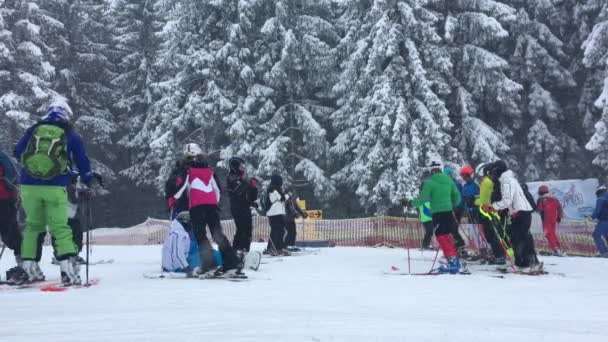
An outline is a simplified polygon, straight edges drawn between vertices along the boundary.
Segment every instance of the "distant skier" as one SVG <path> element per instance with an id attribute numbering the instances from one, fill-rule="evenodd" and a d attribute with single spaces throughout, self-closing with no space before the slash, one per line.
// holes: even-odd
<path id="1" fill-rule="evenodd" d="M 286 211 L 285 217 L 287 234 L 285 240 L 286 250 L 290 252 L 297 252 L 301 250 L 296 247 L 297 228 L 295 220 L 300 217 L 307 218 L 307 213 L 305 212 L 298 206 L 297 199 L 291 188 L 287 190 L 288 199 L 285 203 Z"/>
<path id="2" fill-rule="evenodd" d="M 187 143 L 183 149 L 183 158 L 177 162 L 165 184 L 165 198 L 167 201 L 168 206 L 171 211 L 171 219 L 174 219 L 178 213 L 189 210 L 189 203 L 188 194 L 184 193 L 178 200 L 174 196 L 185 183 L 185 180 L 187 176 L 189 166 L 195 158 L 202 156 L 203 152 L 199 145 L 194 143 Z"/>
<path id="3" fill-rule="evenodd" d="M 72 239 L 72 232 L 68 225 L 68 201 L 66 189 L 71 180 L 69 165 L 76 165 L 84 183 L 89 187 L 93 178 L 88 157 L 80 137 L 73 129 L 70 123 L 72 111 L 64 100 L 52 102 L 41 121 L 28 129 L 16 146 L 15 156 L 23 165 L 21 176 L 21 192 L 22 204 L 26 213 L 26 226 L 23 236 L 22 251 L 23 267 L 31 281 L 43 280 L 44 276 L 36 260 L 38 240 L 40 236 L 46 234 L 47 226 L 56 243 L 54 247 L 60 265 L 62 282 L 66 285 L 81 284 L 79 272 L 80 268 L 76 258 L 78 251 Z"/>
<path id="4" fill-rule="evenodd" d="M 600 257 L 608 258 L 608 249 L 606 246 L 606 242 L 608 242 L 608 188 L 602 185 L 597 188 L 596 192 L 597 200 L 595 209 L 591 217 L 592 219 L 599 220 L 593 233 L 593 238 Z"/>
<path id="5" fill-rule="evenodd" d="M 19 279 L 27 278 L 27 276 L 21 267 L 21 251 L 22 235 L 18 225 L 17 217 L 18 213 L 17 204 L 18 195 L 17 180 L 17 172 L 12 162 L 8 156 L 0 151 L 0 237 L 4 245 L 13 252 L 17 266 L 8 271 L 6 279 L 10 282 L 19 282 Z"/>
<path id="6" fill-rule="evenodd" d="M 227 185 L 230 202 L 231 212 L 235 223 L 236 229 L 235 235 L 233 241 L 233 249 L 245 252 L 249 252 L 252 240 L 253 227 L 251 207 L 258 207 L 256 202 L 258 195 L 257 180 L 247 178 L 246 174 L 245 161 L 237 157 L 233 157 L 228 162 L 230 170 L 227 181 Z"/>
<path id="7" fill-rule="evenodd" d="M 454 183 L 461 197 L 460 201 L 454 208 L 454 213 L 457 224 L 451 232 L 453 238 L 460 257 L 463 258 L 467 257 L 468 255 L 466 248 L 466 244 L 463 238 L 460 233 L 459 228 L 460 223 L 463 216 L 465 212 L 465 207 L 463 199 L 462 201 L 463 189 L 462 185 L 454 176 L 455 170 L 450 167 L 444 167 L 444 173 L 447 174 Z"/>
<path id="8" fill-rule="evenodd" d="M 541 185 L 538 190 L 539 197 L 537 203 L 537 208 L 542 220 L 544 234 L 552 251 L 555 256 L 562 256 L 566 255 L 560 250 L 560 244 L 557 233 L 557 226 L 561 221 L 563 217 L 563 210 L 560 202 L 550 191 L 548 185 Z"/>
<path id="9" fill-rule="evenodd" d="M 506 256 L 505 251 L 501 245 L 500 240 L 500 235 L 503 234 L 502 225 L 498 222 L 493 223 L 485 215 L 478 215 L 479 219 L 484 231 L 484 235 L 492 250 L 493 259 L 489 260 L 489 264 L 503 265 L 506 264 Z M 475 201 L 475 205 L 478 209 L 492 204 L 492 194 L 495 187 L 490 175 L 490 165 L 485 163 L 477 166 L 475 173 L 481 178 L 480 185 L 479 196 Z"/>
<path id="10" fill-rule="evenodd" d="M 219 179 L 203 155 L 199 155 L 188 163 L 187 175 L 181 188 L 173 197 L 178 201 L 184 194 L 188 194 L 190 215 L 196 238 L 200 250 L 201 270 L 204 276 L 210 276 L 208 272 L 213 271 L 212 276 L 234 276 L 242 274 L 243 258 L 241 252 L 237 255 L 222 230 L 219 214 L 219 207 L 221 190 Z M 217 244 L 220 250 L 224 264 L 214 270 L 214 263 L 212 247 L 207 237 L 207 227 L 209 228 L 212 238 Z"/>
<path id="11" fill-rule="evenodd" d="M 193 230 L 190 218 L 189 211 L 185 211 L 178 214 L 176 218 L 171 223 L 170 231 L 163 244 L 162 253 L 162 272 L 171 272 L 186 273 L 189 277 L 193 277 L 199 274 L 201 266 L 200 257 L 197 245 L 191 238 Z M 214 266 L 219 266 L 223 264 L 219 251 L 213 249 Z"/>
<path id="12" fill-rule="evenodd" d="M 428 200 L 430 203 L 433 224 L 435 228 L 436 239 L 444 255 L 448 261 L 447 265 L 442 266 L 437 270 L 442 273 L 458 273 L 461 267 L 460 262 L 456 248 L 452 239 L 451 234 L 458 226 L 453 211 L 455 207 L 461 203 L 461 197 L 455 183 L 451 177 L 442 172 L 442 163 L 438 161 L 432 161 L 429 166 L 432 176 L 425 181 L 421 192 L 417 199 L 413 200 L 409 204 L 413 206 L 421 206 Z"/>
<path id="13" fill-rule="evenodd" d="M 271 178 L 271 182 L 267 190 L 266 198 L 269 208 L 266 213 L 271 229 L 270 236 L 267 248 L 263 253 L 268 254 L 275 256 L 278 255 L 289 255 L 289 252 L 285 248 L 286 223 L 285 218 L 286 213 L 285 202 L 289 200 L 289 196 L 283 192 L 283 180 L 281 176 L 277 175 L 273 175 Z"/>
<path id="14" fill-rule="evenodd" d="M 495 201 L 490 205 L 484 205 L 484 211 L 508 210 L 511 217 L 510 233 L 511 241 L 514 250 L 515 258 L 515 264 L 521 272 L 534 274 L 542 271 L 542 263 L 539 262 L 536 254 L 533 237 L 530 232 L 531 221 L 533 208 L 520 184 L 516 179 L 514 173 L 509 169 L 504 161 L 500 160 L 492 164 L 491 172 L 494 181 L 500 181 L 500 191 L 495 196 L 501 198 Z"/>
<path id="15" fill-rule="evenodd" d="M 464 182 L 462 189 L 462 195 L 464 207 L 471 222 L 469 223 L 476 223 L 479 221 L 478 216 L 479 211 L 477 206 L 475 203 L 476 198 L 479 196 L 480 190 L 479 186 L 474 179 L 474 171 L 472 167 L 467 165 L 460 170 L 460 174 Z"/>

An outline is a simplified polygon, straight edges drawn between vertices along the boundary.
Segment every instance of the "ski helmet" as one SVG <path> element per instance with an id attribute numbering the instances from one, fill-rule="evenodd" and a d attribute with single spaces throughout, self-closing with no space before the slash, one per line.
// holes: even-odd
<path id="1" fill-rule="evenodd" d="M 428 168 L 431 170 L 437 169 L 442 170 L 443 168 L 443 164 L 441 161 L 437 160 L 433 160 L 428 164 Z"/>
<path id="2" fill-rule="evenodd" d="M 184 148 L 183 153 L 185 157 L 194 157 L 199 156 L 203 154 L 203 152 L 199 145 L 195 143 L 189 143 L 184 146 Z"/>
<path id="3" fill-rule="evenodd" d="M 607 192 L 608 190 L 608 188 L 606 186 L 602 185 L 596 189 L 596 196 L 600 196 Z"/>
<path id="4" fill-rule="evenodd" d="M 465 165 L 460 171 L 460 175 L 462 176 L 466 175 L 471 176 L 474 174 L 474 170 L 473 169 L 470 165 Z"/>
<path id="5" fill-rule="evenodd" d="M 47 109 L 47 114 L 41 119 L 44 121 L 50 121 L 59 122 L 57 121 L 69 122 L 73 114 L 71 109 L 64 98 L 56 98 L 51 101 Z"/>
<path id="6" fill-rule="evenodd" d="M 474 173 L 479 176 L 485 176 L 488 172 L 488 168 L 486 167 L 490 164 L 486 163 L 482 163 L 478 165 L 475 170 Z"/>
<path id="7" fill-rule="evenodd" d="M 497 178 L 501 176 L 504 172 L 508 170 L 508 166 L 503 160 L 499 160 L 491 164 L 489 172 L 495 177 Z"/>
<path id="8" fill-rule="evenodd" d="M 245 170 L 245 162 L 242 158 L 238 157 L 231 157 L 228 163 L 229 165 L 229 169 L 231 173 L 239 174 L 243 174 Z"/>
<path id="9" fill-rule="evenodd" d="M 184 212 L 180 212 L 176 217 L 176 220 L 183 226 L 185 230 L 190 230 L 191 226 L 191 222 L 190 213 L 187 211 L 182 211 Z"/>
<path id="10" fill-rule="evenodd" d="M 538 194 L 540 195 L 544 195 L 549 193 L 549 187 L 546 185 L 541 185 L 538 190 Z"/>
<path id="11" fill-rule="evenodd" d="M 445 171 L 443 172 L 450 176 L 453 176 L 455 171 L 452 167 L 448 166 L 446 166 L 443 171 Z"/>

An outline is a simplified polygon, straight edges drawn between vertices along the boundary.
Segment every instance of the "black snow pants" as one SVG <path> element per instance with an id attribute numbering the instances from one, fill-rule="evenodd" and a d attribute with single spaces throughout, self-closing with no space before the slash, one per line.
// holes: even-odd
<path id="1" fill-rule="evenodd" d="M 195 232 L 195 236 L 198 244 L 201 261 L 201 270 L 204 272 L 211 270 L 215 264 L 212 248 L 209 240 L 207 236 L 207 226 L 214 242 L 217 243 L 224 263 L 224 270 L 228 270 L 236 268 L 238 264 L 238 260 L 235 252 L 226 236 L 223 234 L 219 214 L 219 207 L 212 205 L 200 205 L 190 209 L 191 222 Z"/>
<path id="2" fill-rule="evenodd" d="M 286 247 L 285 242 L 285 230 L 286 232 L 285 215 L 278 215 L 276 216 L 268 216 L 270 226 L 271 228 L 270 237 L 267 248 L 270 251 L 280 251 Z"/>
<path id="3" fill-rule="evenodd" d="M 21 252 L 22 233 L 19 229 L 17 218 L 17 210 L 15 204 L 15 200 L 11 199 L 2 199 L 0 202 L 0 237 L 2 241 L 9 249 L 13 250 L 15 256 L 20 256 Z"/>
<path id="4" fill-rule="evenodd" d="M 531 212 L 520 211 L 512 217 L 510 229 L 511 241 L 515 257 L 515 265 L 519 267 L 530 267 L 538 262 L 533 238 L 530 232 L 531 220 Z"/>
<path id="5" fill-rule="evenodd" d="M 297 228 L 295 220 L 291 219 L 287 219 L 286 226 L 287 234 L 285 240 L 285 246 L 295 246 L 296 242 Z"/>
<path id="6" fill-rule="evenodd" d="M 234 221 L 236 228 L 236 230 L 233 241 L 233 248 L 236 250 L 241 250 L 247 252 L 250 250 L 252 239 L 253 225 L 251 212 L 249 207 L 244 208 L 240 206 L 231 206 L 231 211 Z"/>
<path id="7" fill-rule="evenodd" d="M 426 221 L 428 222 L 423 222 L 422 224 L 424 228 L 424 236 L 422 242 L 422 248 L 426 248 L 430 246 L 431 244 L 431 240 L 433 236 L 434 232 L 434 226 L 432 221 Z"/>

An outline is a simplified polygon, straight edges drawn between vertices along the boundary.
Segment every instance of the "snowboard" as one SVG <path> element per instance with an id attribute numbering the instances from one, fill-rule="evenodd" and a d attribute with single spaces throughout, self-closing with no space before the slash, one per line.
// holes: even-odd
<path id="1" fill-rule="evenodd" d="M 256 271 L 259 269 L 261 262 L 262 258 L 262 254 L 258 251 L 250 251 L 250 252 L 246 254 L 244 262 L 244 268 L 246 269 L 250 269 Z"/>

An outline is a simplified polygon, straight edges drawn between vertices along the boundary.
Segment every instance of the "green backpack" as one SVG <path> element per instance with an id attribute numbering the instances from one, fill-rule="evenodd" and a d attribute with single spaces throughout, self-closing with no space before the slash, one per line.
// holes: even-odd
<path id="1" fill-rule="evenodd" d="M 38 179 L 46 180 L 50 180 L 65 173 L 69 165 L 67 149 L 67 139 L 65 129 L 54 125 L 43 124 L 36 127 L 33 132 L 26 148 L 21 157 L 21 162 L 26 172 L 31 176 Z"/>

